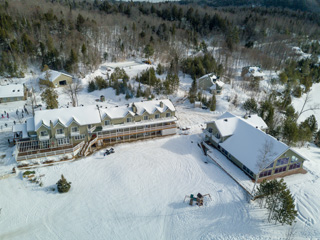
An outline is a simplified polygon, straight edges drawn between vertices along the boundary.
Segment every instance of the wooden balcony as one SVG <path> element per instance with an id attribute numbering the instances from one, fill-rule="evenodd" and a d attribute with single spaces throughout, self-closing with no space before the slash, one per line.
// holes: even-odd
<path id="1" fill-rule="evenodd" d="M 130 135 L 147 133 L 148 132 L 160 131 L 165 129 L 176 128 L 176 124 L 174 123 L 167 123 L 164 125 L 152 127 L 149 125 L 150 126 L 145 126 L 140 128 L 132 129 L 132 127 L 127 129 L 125 129 L 113 130 L 116 132 L 97 132 L 97 135 L 98 139 L 105 139 L 117 137 L 121 137 Z"/>

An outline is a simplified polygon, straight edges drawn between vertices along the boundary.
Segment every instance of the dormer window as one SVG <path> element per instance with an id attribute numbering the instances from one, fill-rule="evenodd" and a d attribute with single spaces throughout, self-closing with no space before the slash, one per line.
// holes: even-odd
<path id="1" fill-rule="evenodd" d="M 159 119 L 160 118 L 160 114 L 155 114 L 155 119 Z"/>
<path id="2" fill-rule="evenodd" d="M 128 117 L 127 119 L 127 123 L 132 122 L 132 118 Z"/>
<path id="3" fill-rule="evenodd" d="M 15 90 L 12 90 L 12 92 L 15 92 Z"/>
<path id="4" fill-rule="evenodd" d="M 63 134 L 64 133 L 63 129 L 57 129 L 56 132 L 56 134 Z"/>
<path id="5" fill-rule="evenodd" d="M 41 131 L 40 134 L 40 136 L 45 137 L 43 136 L 48 136 L 48 132 L 46 131 Z"/>
<path id="6" fill-rule="evenodd" d="M 171 113 L 166 113 L 166 116 L 167 118 L 171 116 Z"/>
<path id="7" fill-rule="evenodd" d="M 148 115 L 145 115 L 144 118 L 144 120 L 148 120 L 149 119 Z"/>

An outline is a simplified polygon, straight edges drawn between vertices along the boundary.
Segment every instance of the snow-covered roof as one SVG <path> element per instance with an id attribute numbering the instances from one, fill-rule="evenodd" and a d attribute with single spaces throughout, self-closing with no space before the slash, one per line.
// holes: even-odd
<path id="1" fill-rule="evenodd" d="M 263 119 L 256 114 L 252 115 L 250 115 L 243 119 L 247 122 L 253 126 L 263 130 L 268 128 L 267 124 L 263 121 Z"/>
<path id="2" fill-rule="evenodd" d="M 90 105 L 92 106 L 76 107 L 63 108 L 57 109 L 35 111 L 34 122 L 35 128 L 36 130 L 40 128 L 42 124 L 47 125 L 45 126 L 50 127 L 50 122 L 51 120 L 54 127 L 58 122 L 67 127 L 74 121 L 80 125 L 84 125 L 95 124 L 102 122 L 101 121 L 98 108 L 94 105 Z"/>
<path id="3" fill-rule="evenodd" d="M 163 99 L 165 100 L 157 100 L 138 102 L 133 103 L 134 105 L 137 109 L 136 114 L 135 114 L 132 105 L 133 104 L 116 107 L 106 108 L 102 108 L 100 109 L 101 115 L 103 119 L 107 116 L 111 118 L 112 119 L 122 118 L 126 116 L 129 114 L 133 116 L 136 115 L 141 115 L 145 112 L 152 114 L 158 110 L 160 113 L 164 112 L 168 109 L 172 110 L 170 111 L 175 111 L 175 109 L 171 101 L 167 99 Z M 160 106 L 161 101 L 163 103 L 163 107 Z"/>
<path id="4" fill-rule="evenodd" d="M 258 77 L 262 77 L 266 75 L 261 71 L 262 70 L 258 67 L 249 67 L 248 69 L 248 73 L 245 75 L 249 76 Z"/>
<path id="5" fill-rule="evenodd" d="M 215 123 L 219 131 L 222 136 L 231 136 L 224 141 L 220 143 L 221 148 L 222 147 L 252 171 L 255 173 L 259 173 L 259 168 L 257 165 L 257 163 L 261 154 L 260 152 L 266 142 L 270 143 L 272 146 L 272 150 L 273 159 L 266 163 L 266 167 L 269 164 L 286 151 L 290 148 L 285 144 L 252 125 L 252 123 L 256 123 L 256 121 L 247 121 L 247 119 L 242 118 L 235 116 L 230 113 L 225 113 L 223 118 L 220 117 Z M 261 124 L 260 120 L 258 120 L 259 116 L 252 118 Z"/>
<path id="6" fill-rule="evenodd" d="M 0 98 L 17 97 L 23 97 L 24 95 L 24 88 L 23 84 L 9 84 L 11 85 L 0 86 Z"/>
<path id="7" fill-rule="evenodd" d="M 49 74 L 50 74 L 49 81 L 53 82 L 56 79 L 61 75 L 64 75 L 72 78 L 72 76 L 68 74 L 53 70 L 48 70 Z M 46 71 L 42 73 L 40 77 L 40 79 L 46 79 L 46 77 L 47 71 Z"/>
<path id="8" fill-rule="evenodd" d="M 136 115 L 133 112 L 131 107 L 125 106 L 118 106 L 120 107 L 102 108 L 101 107 L 100 111 L 103 119 L 106 115 L 112 119 L 122 118 L 128 115 L 129 113 L 132 116 Z"/>
<path id="9" fill-rule="evenodd" d="M 170 109 L 171 111 L 175 111 L 175 108 L 172 103 L 169 99 L 165 99 L 163 100 L 157 100 L 138 102 L 134 103 L 137 108 L 137 113 L 138 115 L 142 115 L 144 112 L 145 111 L 149 113 L 150 114 L 154 113 L 157 109 L 160 113 L 167 111 L 165 110 Z M 160 106 L 161 101 L 163 103 L 163 107 Z"/>
<path id="10" fill-rule="evenodd" d="M 22 138 L 28 138 L 27 128 L 26 124 L 17 124 L 13 126 L 13 132 L 16 133 L 22 132 Z"/>
<path id="11" fill-rule="evenodd" d="M 214 81 L 216 82 L 214 83 L 213 84 L 210 88 L 211 90 L 215 90 L 216 89 L 216 85 L 218 85 L 220 88 L 223 87 L 224 83 L 222 81 L 216 80 L 218 81 Z"/>
<path id="12" fill-rule="evenodd" d="M 218 120 L 214 121 L 220 133 L 223 137 L 232 135 L 237 127 L 238 125 L 238 119 L 239 119 L 246 122 L 252 126 L 259 129 L 264 130 L 268 128 L 267 124 L 264 122 L 262 118 L 255 114 L 254 115 L 250 115 L 245 118 L 241 118 L 237 116 L 236 116 L 229 112 L 225 112 L 224 114 L 219 117 L 218 116 Z"/>
<path id="13" fill-rule="evenodd" d="M 28 132 L 35 131 L 34 118 L 33 117 L 26 120 L 27 122 L 26 121 L 27 129 Z"/>
<path id="14" fill-rule="evenodd" d="M 217 77 L 214 73 L 211 73 L 207 74 L 199 78 L 198 80 L 201 80 L 209 77 L 212 81 L 217 79 Z"/>

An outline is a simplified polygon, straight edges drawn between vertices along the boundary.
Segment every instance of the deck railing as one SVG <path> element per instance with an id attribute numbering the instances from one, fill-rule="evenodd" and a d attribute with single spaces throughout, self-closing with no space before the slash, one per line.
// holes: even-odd
<path id="1" fill-rule="evenodd" d="M 50 151 L 42 153 L 32 154 L 19 156 L 19 153 L 16 160 L 18 161 L 22 161 L 34 159 L 47 157 L 59 155 L 65 154 L 72 153 L 74 157 L 74 152 L 81 148 L 82 148 L 85 143 L 83 140 L 82 142 L 75 146 L 76 147 L 64 149 L 60 150 Z"/>
<path id="2" fill-rule="evenodd" d="M 116 137 L 120 137 L 122 136 L 136 134 L 148 132 L 157 131 L 165 129 L 176 128 L 176 124 L 174 123 L 170 124 L 161 126 L 149 127 L 144 127 L 140 129 L 135 129 L 123 131 L 117 131 L 113 133 L 109 133 L 97 132 L 97 136 L 99 139 L 103 139 Z"/>

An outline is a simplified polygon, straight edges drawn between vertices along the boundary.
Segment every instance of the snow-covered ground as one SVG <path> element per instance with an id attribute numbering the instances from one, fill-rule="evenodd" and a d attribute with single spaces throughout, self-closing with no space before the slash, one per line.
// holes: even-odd
<path id="1" fill-rule="evenodd" d="M 306 102 L 304 109 L 305 110 L 308 110 L 303 113 L 301 115 L 298 120 L 298 122 L 302 122 L 303 121 L 307 118 L 312 115 L 314 114 L 319 125 L 320 123 L 320 99 L 319 95 L 320 91 L 320 83 L 315 83 L 317 84 L 313 84 L 309 93 L 309 98 L 310 100 Z M 292 103 L 294 107 L 297 112 L 300 112 L 305 102 L 307 95 L 308 94 L 303 94 L 301 98 L 293 98 Z M 310 110 L 307 109 L 316 109 L 314 110 Z"/>
<path id="2" fill-rule="evenodd" d="M 228 110 L 240 116 L 244 112 L 231 103 L 236 94 L 240 103 L 250 96 L 235 81 L 233 86 L 226 84 L 222 94 L 217 97 L 217 108 L 215 112 L 194 108 L 185 97 L 192 81 L 190 77 L 181 75 L 178 93 L 170 97 L 176 106 L 179 127 L 190 128 L 189 135 L 179 135 L 158 139 L 115 145 L 115 153 L 103 158 L 102 150 L 89 157 L 73 162 L 35 169 L 37 177 L 41 175 L 42 187 L 23 178 L 21 171 L 16 177 L 0 180 L 0 239 L 184 239 L 276 239 L 285 238 L 289 227 L 268 223 L 265 210 L 259 208 L 256 202 L 248 204 L 246 192 L 214 163 L 204 164 L 208 161 L 197 144 L 201 139 L 201 134 L 206 122 L 213 120 Z M 295 239 L 320 239 L 320 180 L 320 150 L 312 145 L 308 148 L 295 149 L 309 159 L 303 164 L 308 173 L 284 177 L 294 196 L 298 212 L 298 217 L 294 232 Z M 106 98 L 106 103 L 97 103 L 119 105 L 127 103 L 124 95 L 115 96 L 115 91 L 110 88 L 88 94 L 85 88 L 79 96 L 79 104 L 97 104 L 96 100 L 103 94 Z M 10 136 L 10 127 L 0 132 L 0 155 L 7 155 L 0 159 L 0 175 L 12 169 L 15 163 L 12 157 L 12 148 L 8 148 L 7 140 Z M 131 78 L 151 65 L 128 62 L 116 64 L 105 63 L 95 72 L 82 80 L 85 86 L 94 76 L 105 75 L 108 67 L 123 66 Z M 213 201 L 206 201 L 205 207 L 190 206 L 183 201 L 186 195 L 199 193 L 211 195 Z M 16 115 L 16 109 L 24 103 L 1 104 L 1 111 L 10 112 L 10 119 L 1 119 L 3 125 L 5 121 L 11 124 L 15 120 L 25 120 Z M 51 190 L 59 179 L 62 173 L 73 186 L 68 194 L 60 194 Z M 59 107 L 65 107 L 70 100 L 59 88 Z M 267 91 L 270 87 L 269 80 L 275 73 L 269 73 L 267 80 L 262 82 L 262 88 Z M 237 178 L 247 182 L 246 175 L 238 171 Z M 35 79 L 30 77 L 26 82 L 30 85 Z M 313 90 L 319 85 L 314 85 L 312 92 L 320 90 Z M 128 101 L 141 101 L 135 98 Z M 232 165 L 225 163 L 231 169 Z"/>

